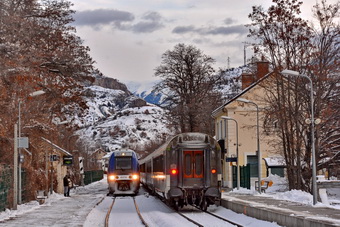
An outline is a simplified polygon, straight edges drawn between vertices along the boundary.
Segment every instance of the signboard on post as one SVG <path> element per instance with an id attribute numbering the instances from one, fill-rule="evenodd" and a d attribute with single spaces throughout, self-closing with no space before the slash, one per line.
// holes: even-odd
<path id="1" fill-rule="evenodd" d="M 237 157 L 227 157 L 226 160 L 226 162 L 237 162 Z"/>
<path id="2" fill-rule="evenodd" d="M 80 171 L 79 169 L 80 173 L 80 174 L 84 174 L 84 170 L 83 163 L 84 158 L 83 157 L 79 157 L 79 167 Z"/>
<path id="3" fill-rule="evenodd" d="M 57 161 L 59 161 L 60 157 L 61 156 L 55 155 L 50 155 L 50 162 Z"/>
<path id="4" fill-rule="evenodd" d="M 28 137 L 19 137 L 18 140 L 18 148 L 27 148 L 25 149 L 29 148 L 29 146 Z"/>
<path id="5" fill-rule="evenodd" d="M 73 157 L 71 156 L 63 156 L 63 165 L 64 165 L 68 166 L 73 165 Z"/>

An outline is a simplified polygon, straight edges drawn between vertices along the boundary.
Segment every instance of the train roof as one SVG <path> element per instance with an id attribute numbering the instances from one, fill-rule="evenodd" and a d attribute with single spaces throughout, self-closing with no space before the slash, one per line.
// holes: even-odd
<path id="1" fill-rule="evenodd" d="M 190 132 L 186 133 L 182 133 L 175 136 L 170 139 L 165 143 L 159 147 L 154 151 L 144 158 L 138 161 L 142 164 L 147 161 L 154 157 L 156 157 L 162 154 L 165 149 L 167 148 L 170 143 L 177 144 L 186 144 L 189 146 L 193 147 L 193 145 L 199 147 L 207 143 L 212 143 L 212 141 L 216 142 L 216 141 L 213 137 L 209 135 L 204 133 L 192 132 Z"/>

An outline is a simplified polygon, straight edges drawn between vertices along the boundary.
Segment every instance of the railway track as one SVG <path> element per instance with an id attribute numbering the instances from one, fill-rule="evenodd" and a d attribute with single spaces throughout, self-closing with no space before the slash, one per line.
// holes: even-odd
<path id="1" fill-rule="evenodd" d="M 135 197 L 130 197 L 130 196 L 128 197 L 113 197 L 113 199 L 108 211 L 107 212 L 105 219 L 105 227 L 109 227 L 110 225 L 110 220 L 109 222 L 110 217 L 112 214 L 112 210 L 114 206 L 117 199 L 124 198 L 126 200 L 133 200 L 133 205 L 135 208 L 137 214 L 141 222 L 145 227 L 149 227 L 150 226 L 146 223 L 141 214 L 135 199 Z"/>
<path id="2" fill-rule="evenodd" d="M 188 215 L 188 212 L 177 210 L 170 206 L 162 197 L 158 196 L 155 196 L 159 199 L 171 209 L 178 214 L 190 222 L 200 227 L 204 227 L 205 225 L 196 219 L 190 217 L 190 215 Z M 208 211 L 204 211 L 198 207 L 197 206 L 189 205 L 186 207 L 190 207 L 194 209 L 196 211 L 194 212 L 199 212 L 203 214 L 206 214 L 216 219 L 217 219 L 224 221 L 227 225 L 228 223 L 230 224 L 239 227 L 243 227 L 243 225 L 241 225 L 225 218 L 217 215 Z M 214 223 L 213 220 L 212 223 Z"/>
<path id="3" fill-rule="evenodd" d="M 239 224 L 225 218 L 212 213 L 208 211 L 203 211 L 199 208 L 195 206 L 187 206 L 190 207 L 194 210 L 181 210 L 177 211 L 174 208 L 173 211 L 178 213 L 181 216 L 191 222 L 200 227 L 203 227 L 207 225 L 196 218 L 198 217 L 194 218 L 190 216 L 197 216 L 197 214 L 203 214 L 211 216 L 209 217 L 205 216 L 204 219 L 209 219 L 209 222 L 213 223 L 217 223 L 214 220 L 218 219 L 224 222 L 226 223 L 224 224 L 229 224 L 234 226 L 243 227 L 243 226 Z M 195 212 L 195 215 L 190 215 L 192 212 L 193 211 Z"/>

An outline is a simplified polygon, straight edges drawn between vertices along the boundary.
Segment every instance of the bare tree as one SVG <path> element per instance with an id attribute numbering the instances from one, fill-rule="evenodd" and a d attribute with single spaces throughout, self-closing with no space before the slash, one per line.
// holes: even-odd
<path id="1" fill-rule="evenodd" d="M 329 176 L 339 176 L 340 170 L 339 163 L 340 165 L 340 91 L 339 87 L 340 81 L 340 67 L 338 60 L 340 57 L 340 47 L 339 43 L 340 37 L 340 24 L 335 22 L 335 18 L 339 18 L 340 14 L 340 2 L 328 5 L 325 0 L 322 0 L 320 4 L 316 4 L 313 9 L 314 16 L 317 20 L 318 24 L 313 27 L 313 43 L 315 48 L 312 54 L 313 64 L 309 65 L 307 73 L 314 76 L 314 83 L 316 88 L 315 97 L 315 114 L 321 119 L 321 123 L 317 127 L 316 136 L 317 148 L 319 156 L 319 169 L 324 168 L 328 169 Z"/>
<path id="2" fill-rule="evenodd" d="M 166 96 L 166 102 L 170 111 L 169 117 L 174 125 L 179 126 L 179 131 L 184 132 L 198 131 L 210 133 L 212 128 L 210 114 L 214 108 L 216 108 L 220 101 L 220 95 L 214 91 L 214 87 L 219 80 L 219 77 L 215 76 L 213 66 L 214 60 L 210 57 L 203 54 L 202 51 L 191 45 L 179 44 L 174 47 L 174 50 L 169 50 L 164 53 L 162 57 L 162 64 L 156 68 L 155 75 L 160 77 L 162 80 L 155 88 Z"/>
<path id="3" fill-rule="evenodd" d="M 58 125 L 58 122 L 65 120 L 67 115 L 71 116 L 80 115 L 86 107 L 85 102 L 81 99 L 82 81 L 90 78 L 93 70 L 93 62 L 88 53 L 88 47 L 83 46 L 80 38 L 75 35 L 75 29 L 70 24 L 73 20 L 72 15 L 74 11 L 70 9 L 71 5 L 70 1 L 62 0 L 1 0 L 0 5 L 0 92 L 2 97 L 1 102 L 0 117 L 2 121 L 0 125 L 0 162 L 9 163 L 13 161 L 13 152 L 7 152 L 13 150 L 13 126 L 18 120 L 18 102 L 22 102 L 21 109 L 22 115 L 21 124 L 22 134 L 30 138 L 33 153 L 31 162 L 24 162 L 23 166 L 28 169 L 30 179 L 34 178 L 31 182 L 36 182 L 39 177 L 43 179 L 41 170 L 45 164 L 44 159 L 46 149 L 51 149 L 41 141 L 41 135 L 56 143 L 62 147 L 66 147 L 66 136 L 71 134 L 69 125 Z M 46 92 L 42 97 L 28 98 L 30 93 L 37 90 L 42 90 Z"/>
<path id="4" fill-rule="evenodd" d="M 290 188 L 306 190 L 311 191 L 310 185 L 311 177 L 311 128 L 304 120 L 309 117 L 311 103 L 308 83 L 304 78 L 282 77 L 279 72 L 286 68 L 298 71 L 311 77 L 316 93 L 314 107 L 316 117 L 327 116 L 334 119 L 326 109 L 324 105 L 331 96 L 334 98 L 336 82 L 335 78 L 338 73 L 339 67 L 334 54 L 339 52 L 336 43 L 339 39 L 338 32 L 330 22 L 327 27 L 333 31 L 320 33 L 312 29 L 304 19 L 299 18 L 301 2 L 294 0 L 273 0 L 274 4 L 266 11 L 261 7 L 253 6 L 253 11 L 249 16 L 253 22 L 250 26 L 250 36 L 255 37 L 259 43 L 255 47 L 258 55 L 264 55 L 271 60 L 273 68 L 277 75 L 266 88 L 269 94 L 266 98 L 269 104 L 266 118 L 276 122 L 278 126 L 277 134 L 280 139 L 280 144 L 287 166 L 288 179 Z M 324 159 L 319 142 L 326 129 L 319 126 L 316 134 L 317 152 L 317 163 Z M 324 12 L 319 5 L 317 14 L 322 15 L 330 20 L 334 20 L 334 15 L 329 17 L 330 9 L 337 11 L 336 7 L 324 8 Z M 322 167 L 318 164 L 317 169 Z"/>

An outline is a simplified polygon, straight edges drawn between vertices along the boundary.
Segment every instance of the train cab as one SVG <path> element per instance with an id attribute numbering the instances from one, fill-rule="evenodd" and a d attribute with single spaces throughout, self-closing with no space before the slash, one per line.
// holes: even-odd
<path id="1" fill-rule="evenodd" d="M 139 190 L 140 184 L 140 179 L 139 166 L 137 156 L 135 152 L 131 150 L 123 150 L 121 151 L 117 151 L 113 152 L 108 162 L 107 179 L 109 187 L 109 194 L 115 195 L 120 194 L 137 194 Z"/>

